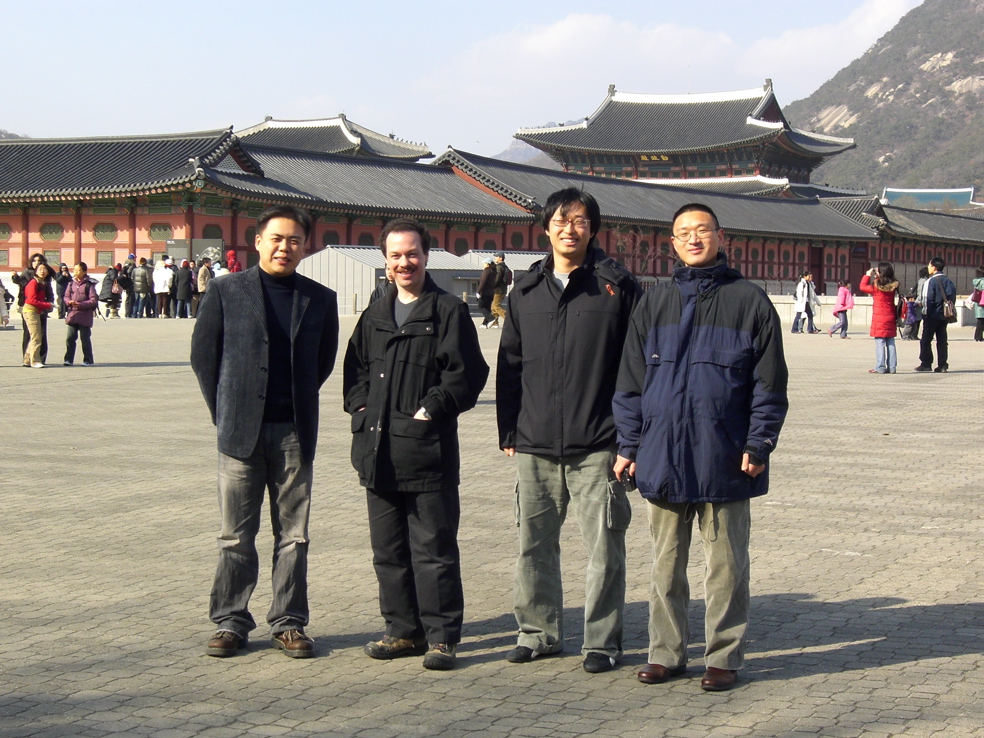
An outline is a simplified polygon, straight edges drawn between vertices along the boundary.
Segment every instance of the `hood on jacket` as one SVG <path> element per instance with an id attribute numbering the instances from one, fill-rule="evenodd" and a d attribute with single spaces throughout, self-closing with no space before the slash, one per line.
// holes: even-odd
<path id="1" fill-rule="evenodd" d="M 872 280 L 872 284 L 873 284 L 875 288 L 883 292 L 894 292 L 900 284 L 896 281 L 891 282 L 884 286 L 883 286 L 876 281 Z"/>

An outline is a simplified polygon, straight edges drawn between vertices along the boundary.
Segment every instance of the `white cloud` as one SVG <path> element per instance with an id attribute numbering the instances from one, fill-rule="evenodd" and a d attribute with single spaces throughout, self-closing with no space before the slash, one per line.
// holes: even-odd
<path id="1" fill-rule="evenodd" d="M 838 71 L 860 56 L 883 35 L 892 28 L 905 13 L 920 4 L 923 0 L 868 0 L 841 22 L 806 28 L 788 30 L 776 37 L 759 39 L 743 50 L 737 62 L 738 68 L 747 74 L 773 78 L 780 104 L 785 104 L 809 95 Z"/>

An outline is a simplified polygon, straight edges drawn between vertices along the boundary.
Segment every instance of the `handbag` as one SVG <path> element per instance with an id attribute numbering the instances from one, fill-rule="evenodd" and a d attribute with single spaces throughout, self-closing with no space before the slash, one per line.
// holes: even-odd
<path id="1" fill-rule="evenodd" d="M 114 279 L 111 289 L 112 294 L 118 295 L 122 293 L 122 289 L 119 284 L 118 280 Z"/>
<path id="2" fill-rule="evenodd" d="M 944 294 L 942 305 L 942 312 L 945 323 L 956 323 L 958 319 L 953 301 L 947 299 Z"/>

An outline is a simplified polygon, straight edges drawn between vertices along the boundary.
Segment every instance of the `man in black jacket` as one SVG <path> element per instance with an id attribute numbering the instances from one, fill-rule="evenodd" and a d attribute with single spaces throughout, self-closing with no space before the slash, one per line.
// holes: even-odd
<path id="1" fill-rule="evenodd" d="M 543 209 L 542 222 L 553 251 L 514 283 L 498 355 L 496 394 L 500 446 L 508 456 L 517 456 L 518 473 L 517 496 L 520 553 L 516 568 L 514 610 L 519 628 L 518 645 L 507 654 L 509 662 L 520 663 L 563 650 L 563 608 L 559 538 L 569 503 L 573 506 L 589 556 L 584 613 L 584 669 L 592 674 L 611 670 L 622 654 L 625 583 L 625 533 L 632 511 L 624 489 L 613 475 L 616 436 L 611 405 L 623 341 L 640 289 L 633 276 L 593 244 L 601 225 L 600 209 L 592 195 L 572 187 L 552 194 Z"/>
<path id="2" fill-rule="evenodd" d="M 265 488 L 269 491 L 273 533 L 275 538 L 272 580 L 274 598 L 267 616 L 275 647 L 294 659 L 313 656 L 313 642 L 303 631 L 309 620 L 307 589 L 308 529 L 313 467 L 318 431 L 319 389 L 332 371 L 337 350 L 338 318 L 336 293 L 295 272 L 312 228 L 308 214 L 291 206 L 277 206 L 260 213 L 256 225 L 259 265 L 214 282 L 202 300 L 192 339 L 191 362 L 218 432 L 218 477 L 221 523 L 218 564 L 210 601 L 210 618 L 218 628 L 207 647 L 208 656 L 234 656 L 256 625 L 247 607 L 258 577 L 258 559 L 255 545 Z"/>
<path id="3" fill-rule="evenodd" d="M 430 239 L 425 229 L 414 220 L 393 220 L 381 232 L 381 247 L 396 287 L 364 310 L 351 339 L 345 357 L 343 387 L 346 411 L 352 415 L 352 462 L 366 488 L 373 562 L 379 585 L 380 610 L 386 625 L 383 639 L 366 644 L 365 651 L 371 658 L 386 659 L 426 653 L 422 666 L 429 669 L 453 669 L 464 616 L 457 535 L 460 511 L 458 491 L 459 479 L 458 416 L 474 406 L 490 372 L 478 344 L 477 332 L 464 302 L 437 287 L 426 273 Z"/>

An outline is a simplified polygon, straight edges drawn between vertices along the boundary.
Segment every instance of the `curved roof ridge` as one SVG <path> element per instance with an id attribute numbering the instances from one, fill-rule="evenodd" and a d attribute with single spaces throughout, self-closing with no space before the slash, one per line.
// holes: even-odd
<path id="1" fill-rule="evenodd" d="M 530 134 L 550 132 L 567 131 L 579 128 L 585 129 L 588 125 L 588 117 L 586 119 L 576 124 L 560 124 L 555 126 L 551 126 L 527 128 L 521 128 L 517 131 L 517 135 L 525 133 Z M 591 117 L 596 116 L 601 109 L 600 107 Z M 602 107 L 605 106 L 603 102 Z"/>
<path id="2" fill-rule="evenodd" d="M 32 138 L 22 138 L 0 139 L 0 144 L 5 146 L 14 145 L 47 144 L 80 144 L 114 142 L 127 142 L 165 140 L 186 140 L 204 138 L 213 139 L 217 141 L 232 135 L 232 126 L 225 128 L 181 133 L 159 134 L 144 134 L 113 136 Z"/>
<path id="3" fill-rule="evenodd" d="M 769 94 L 771 90 L 765 91 L 762 86 L 744 90 L 704 93 L 689 93 L 671 94 L 614 92 L 610 97 L 611 101 L 633 103 L 679 104 L 717 102 L 727 102 L 763 98 Z"/>
<path id="4" fill-rule="evenodd" d="M 854 138 L 837 137 L 797 128 L 790 126 L 789 130 L 799 134 L 819 140 L 837 144 L 854 144 L 855 142 Z"/>

